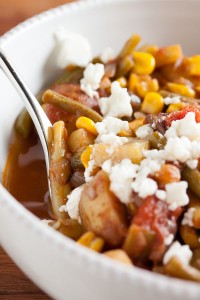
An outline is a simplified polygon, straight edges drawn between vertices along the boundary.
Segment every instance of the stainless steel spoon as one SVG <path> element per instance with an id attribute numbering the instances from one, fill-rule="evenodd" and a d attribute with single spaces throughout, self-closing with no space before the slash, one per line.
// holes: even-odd
<path id="1" fill-rule="evenodd" d="M 49 175 L 49 167 L 50 163 L 48 147 L 48 142 L 47 144 L 48 136 L 48 128 L 53 126 L 35 97 L 18 74 L 12 65 L 9 61 L 7 57 L 3 54 L 2 50 L 0 50 L 0 66 L 21 97 L 27 110 L 29 113 L 33 121 L 39 136 L 43 149 L 45 157 L 48 180 L 49 188 L 50 195 L 51 195 Z"/>

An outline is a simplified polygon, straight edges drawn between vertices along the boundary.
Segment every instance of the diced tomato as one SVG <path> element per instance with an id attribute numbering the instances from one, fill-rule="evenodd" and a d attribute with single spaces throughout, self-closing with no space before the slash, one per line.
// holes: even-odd
<path id="1" fill-rule="evenodd" d="M 80 85 L 78 84 L 66 83 L 62 83 L 64 84 L 57 84 L 52 87 L 53 90 L 62 95 L 68 97 L 85 105 L 91 108 L 96 109 L 98 108 L 97 98 L 91 98 L 80 89 Z"/>
<path id="2" fill-rule="evenodd" d="M 154 196 L 149 196 L 151 197 L 147 197 L 143 204 L 139 208 L 136 215 L 133 219 L 132 223 L 138 226 L 144 230 L 155 233 L 155 238 L 148 254 L 148 258 L 156 262 L 161 260 L 164 253 L 166 249 L 165 239 L 170 233 L 175 234 L 177 227 L 177 220 L 181 213 L 183 209 L 178 208 L 174 211 L 169 210 L 168 206 L 165 202 L 158 199 Z"/>
<path id="3" fill-rule="evenodd" d="M 67 124 L 69 124 L 73 119 L 74 121 L 75 116 L 56 106 L 51 104 L 47 104 L 47 102 L 44 106 L 45 113 L 46 113 L 52 124 L 53 124 L 58 121 L 62 120 L 63 121 Z"/>
<path id="4" fill-rule="evenodd" d="M 200 123 L 200 109 L 198 107 L 190 105 L 186 105 L 181 111 L 176 111 L 171 113 L 167 115 L 165 120 L 168 127 L 170 127 L 172 122 L 178 120 L 183 119 L 189 111 L 190 112 L 194 112 L 195 114 L 197 124 L 198 123 Z"/>

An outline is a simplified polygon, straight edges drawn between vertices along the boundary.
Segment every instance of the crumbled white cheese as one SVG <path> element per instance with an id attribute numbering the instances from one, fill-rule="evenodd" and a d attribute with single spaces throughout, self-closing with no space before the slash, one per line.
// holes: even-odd
<path id="1" fill-rule="evenodd" d="M 193 225 L 193 217 L 194 213 L 196 210 L 196 208 L 192 207 L 188 209 L 185 213 L 182 221 L 182 225 L 188 225 L 192 227 Z"/>
<path id="2" fill-rule="evenodd" d="M 162 190 L 157 190 L 155 194 L 157 198 L 164 201 L 166 198 L 166 191 Z"/>
<path id="3" fill-rule="evenodd" d="M 169 246 L 172 242 L 174 238 L 174 236 L 171 232 L 167 237 L 166 236 L 164 241 L 166 246 Z"/>
<path id="4" fill-rule="evenodd" d="M 130 101 L 131 103 L 131 98 L 129 94 L 128 93 L 126 88 L 121 88 L 119 82 L 115 81 L 111 84 L 111 95 L 108 97 L 104 97 L 99 99 L 98 102 L 101 112 L 104 116 L 121 117 L 128 116 L 128 117 L 132 115 L 133 110 Z"/>
<path id="5" fill-rule="evenodd" d="M 137 175 L 135 179 L 132 184 L 132 188 L 141 198 L 145 198 L 148 196 L 155 194 L 156 190 L 157 192 L 158 187 L 157 182 L 150 178 L 148 178 L 148 175 L 152 174 L 159 170 L 164 161 L 160 160 L 143 159 L 139 167 Z"/>
<path id="6" fill-rule="evenodd" d="M 188 138 L 184 137 L 178 138 L 180 137 L 175 137 L 177 138 L 169 138 L 164 148 L 164 151 L 162 151 L 161 149 L 160 154 L 164 154 L 164 159 L 173 161 L 177 160 L 181 162 L 185 162 L 191 158 L 191 144 Z"/>
<path id="7" fill-rule="evenodd" d="M 120 145 L 122 145 L 128 142 L 128 138 L 124 137 L 120 137 L 114 134 L 115 133 L 109 133 L 111 134 L 106 134 L 100 135 L 96 138 L 95 143 L 100 143 L 112 145 L 114 147 Z"/>
<path id="8" fill-rule="evenodd" d="M 148 196 L 155 194 L 155 193 L 158 188 L 157 182 L 150 178 L 145 178 L 144 180 L 140 182 L 136 181 L 132 183 L 132 189 L 142 198 L 146 198 Z"/>
<path id="9" fill-rule="evenodd" d="M 125 137 L 120 137 L 115 134 L 117 134 L 121 131 L 124 130 L 128 130 L 129 128 L 128 122 L 127 121 L 123 121 L 119 119 L 111 117 L 107 117 L 101 122 L 97 122 L 95 125 L 95 127 L 99 135 L 97 137 L 95 141 L 95 143 L 103 143 L 112 145 L 114 147 L 118 145 L 123 145 L 123 144 L 128 142 L 128 139 Z M 111 151 L 114 149 L 111 149 L 107 151 Z"/>
<path id="10" fill-rule="evenodd" d="M 129 129 L 129 125 L 127 121 L 123 121 L 117 118 L 109 117 L 105 117 L 102 122 L 99 122 L 95 123 L 95 127 L 99 135 L 105 134 L 109 134 L 112 133 L 117 134 L 121 131 L 123 130 L 127 130 Z"/>
<path id="11" fill-rule="evenodd" d="M 105 73 L 104 66 L 103 64 L 98 64 L 100 63 L 95 64 L 91 63 L 85 68 L 83 75 L 85 76 L 82 78 L 80 82 L 81 84 L 81 90 L 85 92 L 89 97 L 98 97 L 98 93 L 96 90 L 99 88 L 101 80 Z"/>
<path id="12" fill-rule="evenodd" d="M 141 100 L 137 95 L 133 94 L 132 94 L 130 95 L 131 99 L 131 103 L 136 103 L 140 104 L 141 102 Z"/>
<path id="13" fill-rule="evenodd" d="M 190 140 L 192 141 L 195 140 L 200 140 L 200 123 L 197 123 L 195 117 L 195 113 L 193 112 L 188 112 L 184 118 L 180 120 L 173 121 L 170 128 L 167 130 L 172 130 L 176 131 L 174 133 L 179 137 L 186 137 Z M 167 137 L 168 133 L 167 135 L 167 131 L 165 136 Z"/>
<path id="14" fill-rule="evenodd" d="M 68 200 L 66 204 L 66 206 L 65 211 L 69 214 L 70 218 L 75 220 L 79 220 L 79 204 L 81 196 L 81 194 L 83 190 L 83 185 L 81 186 L 76 188 L 67 196 Z"/>
<path id="15" fill-rule="evenodd" d="M 184 206 L 188 204 L 189 202 L 189 198 L 186 192 L 188 185 L 189 184 L 185 181 L 181 181 L 179 182 L 175 182 L 168 184 L 167 183 L 165 187 L 166 189 L 166 201 L 169 205 L 169 209 L 171 210 L 175 210 L 176 208 L 180 206 Z"/>
<path id="16" fill-rule="evenodd" d="M 57 55 L 56 53 L 57 64 L 59 68 L 64 68 L 67 66 L 71 64 L 76 65 L 81 67 L 85 67 L 90 62 L 92 58 L 92 54 L 91 47 L 89 42 L 85 37 L 78 34 L 70 34 L 65 32 L 63 28 L 58 28 L 54 35 L 57 43 Z"/>
<path id="17" fill-rule="evenodd" d="M 93 175 L 92 177 L 91 174 L 95 166 L 95 161 L 92 159 L 88 162 L 88 166 L 85 170 L 84 175 L 86 183 L 87 182 L 89 182 L 93 179 Z"/>
<path id="18" fill-rule="evenodd" d="M 197 168 L 198 164 L 198 160 L 196 159 L 192 159 L 194 160 L 188 160 L 186 163 L 189 168 L 193 169 Z"/>
<path id="19" fill-rule="evenodd" d="M 132 191 L 131 184 L 133 179 L 136 175 L 136 173 L 138 169 L 138 165 L 132 164 L 132 162 L 128 159 L 123 159 L 121 162 L 113 166 L 112 167 L 111 162 L 110 160 L 103 163 L 102 168 L 103 170 L 109 174 L 110 184 L 110 190 L 119 198 L 122 203 L 126 203 L 130 202 L 131 195 Z"/>
<path id="20" fill-rule="evenodd" d="M 181 102 L 180 97 L 181 96 L 176 96 L 174 97 L 168 97 L 164 98 L 164 104 L 167 105 L 179 103 Z"/>
<path id="21" fill-rule="evenodd" d="M 192 257 L 192 252 L 189 247 L 188 245 L 182 245 L 177 241 L 175 241 L 168 250 L 165 254 L 163 259 L 163 263 L 166 265 L 173 257 L 177 257 L 181 262 L 181 263 L 185 265 L 189 264 L 190 261 Z"/>
<path id="22" fill-rule="evenodd" d="M 149 124 L 147 124 L 142 126 L 141 126 L 137 129 L 136 134 L 137 137 L 140 138 L 144 138 L 148 136 L 152 133 L 153 133 L 153 129 L 151 128 Z"/>
<path id="23" fill-rule="evenodd" d="M 116 56 L 115 55 L 114 50 L 110 47 L 106 47 L 102 52 L 100 56 L 100 58 L 103 63 L 107 63 L 112 60 L 115 59 Z"/>

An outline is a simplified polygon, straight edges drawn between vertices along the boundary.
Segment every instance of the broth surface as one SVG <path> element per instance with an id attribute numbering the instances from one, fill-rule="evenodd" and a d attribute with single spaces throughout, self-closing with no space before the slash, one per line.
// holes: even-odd
<path id="1" fill-rule="evenodd" d="M 9 154 L 6 167 L 3 176 L 3 183 L 7 190 L 30 211 L 40 218 L 49 218 L 50 211 L 49 206 L 49 196 L 47 179 L 45 162 L 41 144 L 38 137 L 33 132 L 30 137 L 26 139 L 22 139 L 19 135 L 14 134 L 12 145 Z"/>

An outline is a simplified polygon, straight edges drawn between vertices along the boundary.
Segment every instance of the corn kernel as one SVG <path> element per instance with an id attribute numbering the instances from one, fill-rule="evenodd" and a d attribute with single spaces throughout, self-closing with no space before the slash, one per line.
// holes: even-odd
<path id="1" fill-rule="evenodd" d="M 89 160 L 90 162 L 90 157 L 92 153 L 92 146 L 90 145 L 91 146 L 87 146 L 85 150 L 83 152 L 80 157 L 80 159 L 84 167 L 87 168 L 88 166 Z"/>
<path id="2" fill-rule="evenodd" d="M 189 75 L 199 76 L 200 74 L 200 55 L 197 55 L 195 56 L 190 57 L 187 59 L 187 63 Z"/>
<path id="3" fill-rule="evenodd" d="M 101 252 L 104 246 L 104 240 L 101 238 L 96 237 L 91 243 L 90 246 L 91 249 L 98 252 Z"/>
<path id="4" fill-rule="evenodd" d="M 144 45 L 144 46 L 140 48 L 140 51 L 146 52 L 151 54 L 154 55 L 158 50 L 159 49 L 157 45 Z"/>
<path id="5" fill-rule="evenodd" d="M 154 54 L 154 56 L 156 60 L 156 67 L 161 67 L 166 65 L 175 63 L 175 62 L 183 56 L 181 46 L 177 44 L 178 45 L 173 45 L 161 48 Z"/>
<path id="6" fill-rule="evenodd" d="M 130 38 L 126 43 L 121 51 L 119 55 L 120 57 L 124 57 L 132 53 L 132 52 L 140 41 L 141 39 L 141 37 L 139 35 L 135 34 L 130 37 Z"/>
<path id="7" fill-rule="evenodd" d="M 121 87 L 124 88 L 127 86 L 127 81 L 125 77 L 120 77 L 115 81 L 118 81 L 119 82 Z"/>
<path id="8" fill-rule="evenodd" d="M 113 259 L 121 262 L 128 265 L 132 265 L 132 261 L 131 260 L 124 250 L 120 249 L 113 249 L 115 250 L 110 250 L 106 252 L 102 253 L 105 255 Z"/>
<path id="9" fill-rule="evenodd" d="M 103 239 L 98 237 L 92 232 L 87 232 L 81 236 L 77 242 L 78 243 L 86 247 L 93 249 L 94 251 L 101 252 L 104 246 L 104 241 Z"/>
<path id="10" fill-rule="evenodd" d="M 123 137 L 132 137 L 133 135 L 131 130 L 129 129 L 127 130 L 121 130 L 118 135 L 118 136 Z"/>
<path id="11" fill-rule="evenodd" d="M 89 118 L 81 116 L 82 117 L 79 117 L 76 121 L 76 126 L 77 128 L 81 128 L 86 130 L 95 135 L 98 135 L 97 131 L 94 125 L 94 122 Z"/>
<path id="12" fill-rule="evenodd" d="M 82 245 L 87 246 L 85 247 L 89 247 L 92 241 L 95 237 L 95 234 L 92 232 L 87 232 L 85 233 L 79 238 L 77 242 Z"/>
<path id="13" fill-rule="evenodd" d="M 186 86 L 186 85 L 174 83 L 168 82 L 170 83 L 167 83 L 168 90 L 173 93 L 175 93 L 183 96 L 188 97 L 194 98 L 195 96 L 195 91 L 191 88 Z"/>
<path id="14" fill-rule="evenodd" d="M 133 73 L 131 73 L 129 77 L 128 83 L 128 87 L 129 91 L 130 91 L 134 92 L 137 84 L 139 83 L 139 79 L 137 75 Z"/>
<path id="15" fill-rule="evenodd" d="M 163 97 L 159 94 L 154 92 L 151 92 L 147 93 L 142 104 L 141 110 L 146 113 L 156 114 L 161 112 L 164 106 L 164 102 Z"/>
<path id="16" fill-rule="evenodd" d="M 171 104 L 170 104 L 166 112 L 169 113 L 176 111 L 178 111 L 182 110 L 183 106 L 183 103 L 173 103 Z"/>
<path id="17" fill-rule="evenodd" d="M 139 118 L 130 122 L 129 123 L 129 128 L 135 133 L 140 126 L 144 125 L 144 121 L 145 119 L 146 118 L 142 117 L 140 118 Z"/>
<path id="18" fill-rule="evenodd" d="M 151 54 L 144 52 L 133 52 L 134 63 L 133 70 L 136 74 L 141 75 L 148 75 L 152 73 L 155 68 L 155 59 Z"/>
<path id="19" fill-rule="evenodd" d="M 140 98 L 144 98 L 148 92 L 157 92 L 159 90 L 159 86 L 158 81 L 157 79 L 153 79 L 150 77 L 146 77 L 148 78 L 141 79 L 139 83 L 136 84 L 136 92 Z"/>

